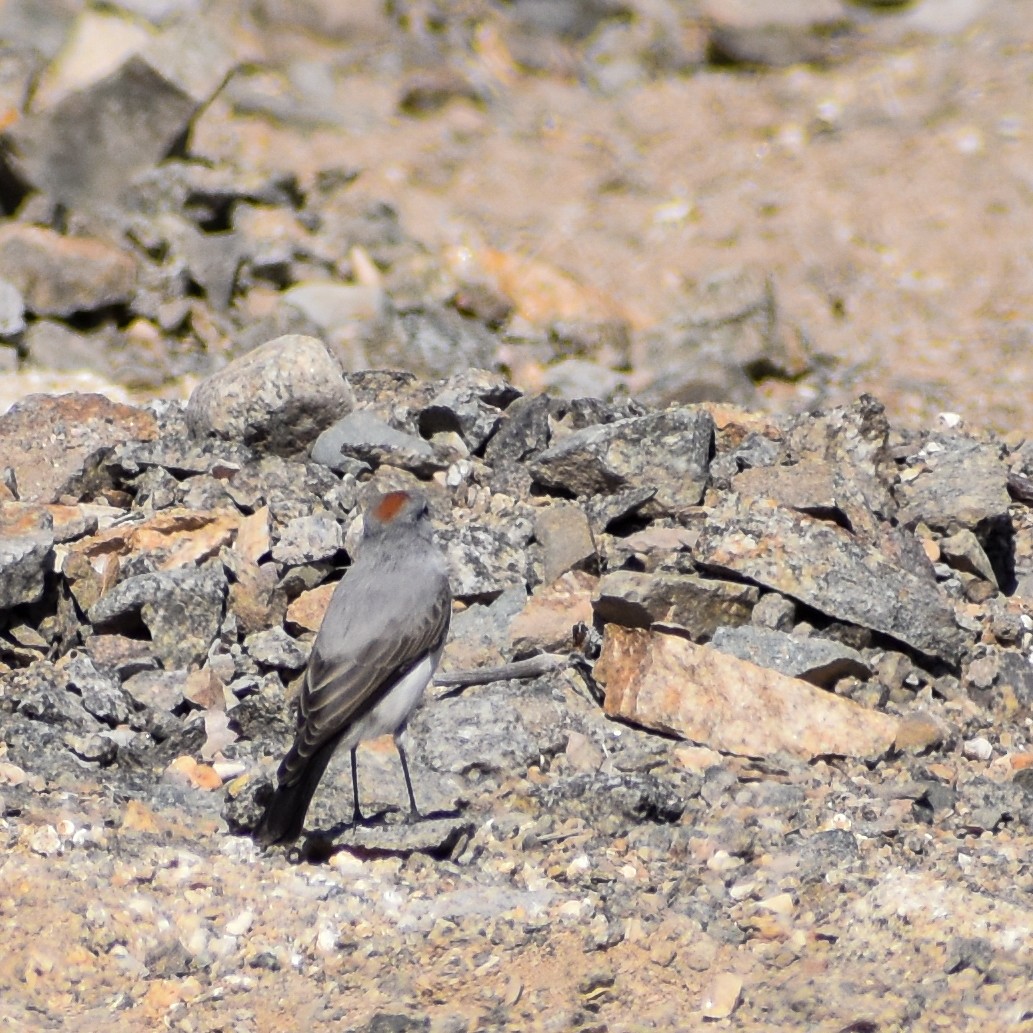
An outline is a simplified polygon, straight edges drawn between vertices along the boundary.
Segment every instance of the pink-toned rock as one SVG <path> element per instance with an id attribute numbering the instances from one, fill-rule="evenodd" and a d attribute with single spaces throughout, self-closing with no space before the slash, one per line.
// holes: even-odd
<path id="1" fill-rule="evenodd" d="M 311 631 L 318 630 L 337 584 L 329 583 L 304 592 L 291 602 L 287 609 L 286 617 L 288 622 L 298 627 Z"/>
<path id="2" fill-rule="evenodd" d="M 605 688 L 605 713 L 733 754 L 763 757 L 783 752 L 807 758 L 827 755 L 878 758 L 892 746 L 900 723 L 895 719 L 809 685 L 676 636 L 606 625 L 602 651 L 594 676 Z"/>
<path id="3" fill-rule="evenodd" d="M 75 313 L 92 311 L 130 301 L 135 285 L 138 265 L 132 256 L 108 243 L 95 239 L 64 236 L 44 227 L 16 223 L 0 227 L 0 276 L 14 284 L 23 295 L 27 309 L 37 315 L 69 316 Z"/>
<path id="4" fill-rule="evenodd" d="M 149 553 L 155 556 L 157 570 L 166 570 L 188 565 L 197 565 L 218 554 L 220 549 L 232 542 L 241 518 L 236 512 L 227 510 L 206 512 L 178 509 L 163 511 L 140 523 L 115 526 L 81 541 L 73 547 L 72 552 L 82 554 L 92 562 L 102 556 L 124 556 Z"/>
<path id="5" fill-rule="evenodd" d="M 510 628 L 510 641 L 515 654 L 525 654 L 529 652 L 553 652 L 572 648 L 572 629 L 578 623 L 592 624 L 593 618 L 592 600 L 598 584 L 598 578 L 583 571 L 571 571 L 564 574 L 551 584 L 539 589 L 528 601 L 524 609 L 514 620 Z"/>
<path id="6" fill-rule="evenodd" d="M 88 477 L 92 461 L 106 449 L 131 441 L 151 441 L 157 435 L 155 416 L 145 410 L 115 402 L 96 394 L 28 395 L 0 417 L 0 452 L 4 465 L 13 469 L 19 499 L 44 503 L 58 502 L 64 494 L 78 494 Z"/>

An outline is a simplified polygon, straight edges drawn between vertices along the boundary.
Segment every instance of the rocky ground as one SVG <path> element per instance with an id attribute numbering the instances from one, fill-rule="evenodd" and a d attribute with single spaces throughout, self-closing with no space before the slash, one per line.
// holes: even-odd
<path id="1" fill-rule="evenodd" d="M 1028 20 L 1018 1 L 901 4 L 676 2 L 175 4 L 140 0 L 97 8 L 21 0 L 0 10 L 0 206 L 0 391 L 0 479 L 0 1025 L 8 1029 L 354 1030 L 1033 1029 L 1030 831 L 1033 820 L 1033 449 L 1028 436 L 1029 219 Z M 247 835 L 292 728 L 291 699 L 332 587 L 357 547 L 360 507 L 373 492 L 416 484 L 428 492 L 457 602 L 441 677 L 407 733 L 422 821 L 406 822 L 404 782 L 390 739 L 360 750 L 360 790 L 372 823 L 353 829 L 347 757 L 326 776 L 297 849 L 260 851 Z"/>

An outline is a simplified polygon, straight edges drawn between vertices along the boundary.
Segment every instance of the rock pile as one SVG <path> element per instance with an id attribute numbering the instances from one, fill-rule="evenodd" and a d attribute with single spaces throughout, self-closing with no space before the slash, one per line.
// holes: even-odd
<path id="1" fill-rule="evenodd" d="M 741 996 L 742 970 L 722 969 L 725 947 L 749 945 L 759 987 L 824 944 L 830 966 L 851 961 L 845 922 L 871 927 L 937 896 L 965 855 L 996 858 L 968 898 L 960 885 L 950 927 L 913 922 L 907 938 L 940 957 L 924 991 L 936 1007 L 984 1007 L 981 982 L 955 1001 L 955 974 L 992 968 L 1005 998 L 1021 1011 L 1015 923 L 1030 920 L 1027 842 L 1033 820 L 1032 674 L 1033 450 L 953 425 L 918 434 L 894 432 L 871 397 L 842 409 L 774 419 L 715 404 L 664 409 L 520 394 L 496 374 L 473 369 L 436 382 L 384 370 L 343 376 L 317 340 L 293 335 L 268 343 L 201 384 L 188 402 L 126 407 L 93 396 L 31 397 L 0 418 L 0 699 L 4 836 L 17 858 L 104 855 L 114 828 L 131 837 L 134 808 L 200 828 L 265 871 L 283 864 L 222 833 L 252 823 L 251 791 L 272 769 L 290 735 L 290 694 L 334 584 L 354 547 L 355 516 L 366 493 L 421 484 L 452 566 L 457 609 L 443 670 L 448 673 L 556 653 L 555 669 L 534 680 L 439 688 L 410 724 L 416 792 L 434 820 L 406 827 L 394 813 L 405 799 L 388 752 L 369 747 L 365 799 L 378 802 L 382 823 L 345 832 L 331 852 L 333 878 L 356 864 L 373 879 L 369 907 L 393 915 L 370 957 L 415 931 L 454 945 L 487 922 L 502 950 L 522 951 L 538 935 L 573 936 L 579 952 L 665 950 L 681 981 L 710 968 L 713 1014 L 767 1014 L 764 993 Z M 176 938 L 184 972 L 203 983 L 257 962 L 248 941 Z M 610 969 L 562 1014 L 625 1016 Z M 322 786 L 309 824 L 327 830 L 351 812 L 347 775 Z M 901 997 L 854 996 L 878 1019 L 911 1014 Z M 133 969 L 142 995 L 163 970 L 145 943 Z M 344 907 L 331 939 L 365 936 Z M 397 879 L 418 895 L 398 912 L 387 889 Z M 442 880 L 468 884 L 478 901 L 445 895 Z M 522 1006 L 501 994 L 499 1008 L 519 1025 Z M 785 1005 L 817 1022 L 820 1005 Z M 979 915 L 1011 907 L 990 929 Z"/>

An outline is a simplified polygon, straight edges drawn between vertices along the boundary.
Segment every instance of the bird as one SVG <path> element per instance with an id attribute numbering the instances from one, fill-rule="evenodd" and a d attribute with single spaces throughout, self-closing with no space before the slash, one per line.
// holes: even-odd
<path id="1" fill-rule="evenodd" d="M 387 492 L 373 499 L 363 515 L 363 533 L 355 558 L 335 590 L 313 644 L 300 695 L 296 736 L 277 770 L 276 785 L 257 830 L 259 840 L 266 844 L 293 842 L 301 834 L 310 802 L 336 749 L 350 749 L 355 823 L 363 822 L 358 790 L 356 748 L 361 741 L 393 732 L 405 779 L 411 818 L 419 816 L 401 733 L 436 670 L 449 628 L 452 600 L 446 557 L 433 541 L 427 498 L 416 490 Z"/>

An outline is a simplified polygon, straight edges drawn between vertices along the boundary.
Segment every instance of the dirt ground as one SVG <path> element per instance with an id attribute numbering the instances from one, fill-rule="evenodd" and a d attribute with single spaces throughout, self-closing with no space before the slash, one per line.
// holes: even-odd
<path id="1" fill-rule="evenodd" d="M 1001 1 L 969 5 L 972 17 L 960 31 L 917 34 L 899 14 L 869 24 L 846 58 L 823 68 L 800 66 L 756 72 L 704 67 L 692 74 L 637 82 L 605 94 L 571 78 L 523 75 L 510 60 L 504 40 L 485 39 L 471 56 L 472 74 L 490 82 L 494 101 L 485 107 L 460 99 L 418 118 L 398 115 L 398 82 L 379 70 L 352 69 L 336 80 L 345 130 L 247 120 L 215 105 L 192 137 L 197 153 L 259 167 L 288 167 L 303 174 L 337 163 L 363 170 L 355 187 L 398 208 L 404 227 L 433 253 L 475 263 L 487 248 L 549 264 L 585 288 L 584 306 L 598 313 L 600 298 L 641 328 L 678 314 L 688 288 L 724 270 L 748 267 L 772 275 L 784 319 L 802 333 L 812 350 L 833 360 L 831 402 L 872 391 L 885 403 L 894 422 L 918 426 L 944 410 L 1002 431 L 1029 429 L 1027 402 L 1033 352 L 1033 129 L 1028 112 L 1033 50 L 1025 4 Z M 340 60 L 340 51 L 311 38 L 286 35 L 278 44 L 281 60 Z M 815 391 L 811 382 L 769 387 L 771 406 L 808 405 Z"/>

